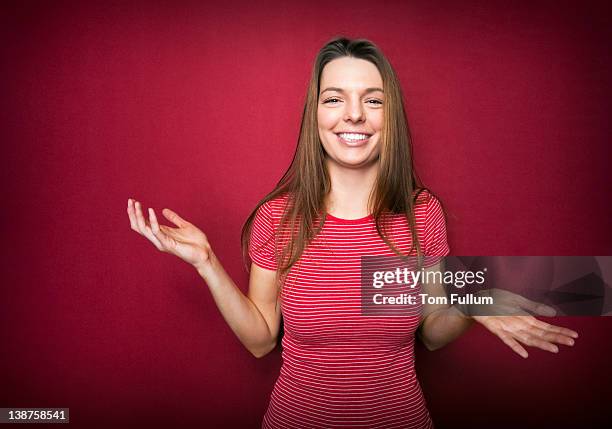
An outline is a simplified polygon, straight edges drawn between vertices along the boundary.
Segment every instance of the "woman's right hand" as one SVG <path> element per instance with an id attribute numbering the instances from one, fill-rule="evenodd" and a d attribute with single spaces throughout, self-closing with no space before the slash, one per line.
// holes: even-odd
<path id="1" fill-rule="evenodd" d="M 160 225 L 153 209 L 148 209 L 150 222 L 148 222 L 143 215 L 140 202 L 128 198 L 127 210 L 131 228 L 151 241 L 157 249 L 177 256 L 200 271 L 210 268 L 213 255 L 210 245 L 205 234 L 194 225 L 183 219 L 176 213 L 167 208 L 162 210 L 163 216 L 178 227 L 176 228 Z"/>

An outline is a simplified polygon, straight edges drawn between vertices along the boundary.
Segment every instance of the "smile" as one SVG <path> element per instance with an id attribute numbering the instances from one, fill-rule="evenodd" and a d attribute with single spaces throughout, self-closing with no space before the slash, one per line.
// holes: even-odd
<path id="1" fill-rule="evenodd" d="M 340 141 L 350 146 L 360 146 L 368 142 L 370 135 L 366 134 L 354 133 L 338 133 L 337 135 Z"/>

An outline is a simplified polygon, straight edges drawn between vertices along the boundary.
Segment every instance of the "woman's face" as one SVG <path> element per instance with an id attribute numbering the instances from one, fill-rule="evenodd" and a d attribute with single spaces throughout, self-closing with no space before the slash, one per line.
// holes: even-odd
<path id="1" fill-rule="evenodd" d="M 382 78 L 376 66 L 369 61 L 348 57 L 342 57 L 329 62 L 322 71 L 317 115 L 319 136 L 329 160 L 344 167 L 353 168 L 363 167 L 376 161 L 380 152 L 380 135 L 383 124 L 383 105 L 384 99 Z"/>

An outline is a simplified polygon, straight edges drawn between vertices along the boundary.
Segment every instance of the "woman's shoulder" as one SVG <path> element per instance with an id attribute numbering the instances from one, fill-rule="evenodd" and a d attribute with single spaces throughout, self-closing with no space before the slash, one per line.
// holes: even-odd
<path id="1" fill-rule="evenodd" d="M 282 216 L 289 201 L 289 194 L 285 193 L 273 197 L 261 204 L 260 210 L 264 212 L 268 215 L 274 219 L 278 219 Z"/>
<path id="2" fill-rule="evenodd" d="M 416 222 L 423 222 L 427 225 L 435 225 L 446 220 L 446 214 L 440 199 L 435 194 L 428 189 L 423 188 L 415 192 L 415 200 L 414 211 Z"/>
<path id="3" fill-rule="evenodd" d="M 426 210 L 437 207 L 442 205 L 438 197 L 430 190 L 426 188 L 420 188 L 415 190 L 413 194 L 415 210 Z"/>

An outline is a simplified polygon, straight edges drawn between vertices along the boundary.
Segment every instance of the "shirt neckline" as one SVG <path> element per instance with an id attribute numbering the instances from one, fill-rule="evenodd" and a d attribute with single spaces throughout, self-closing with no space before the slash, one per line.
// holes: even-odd
<path id="1" fill-rule="evenodd" d="M 335 221 L 333 222 L 351 224 L 367 223 L 374 218 L 372 214 L 370 214 L 364 217 L 355 219 L 347 219 L 339 218 L 330 214 L 331 213 L 326 213 L 327 220 L 328 219 Z"/>

